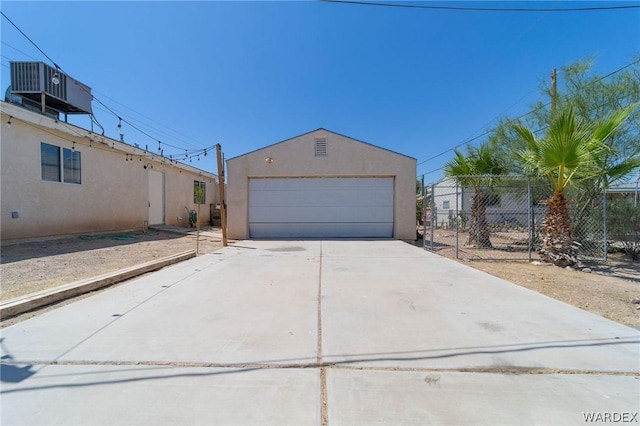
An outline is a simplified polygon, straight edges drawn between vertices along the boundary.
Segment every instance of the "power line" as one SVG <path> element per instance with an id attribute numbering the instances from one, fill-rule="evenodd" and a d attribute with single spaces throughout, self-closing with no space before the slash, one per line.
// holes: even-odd
<path id="1" fill-rule="evenodd" d="M 614 102 L 618 102 L 631 96 L 630 94 L 626 95 L 621 97 L 622 98 L 617 98 L 611 101 L 601 104 L 597 105 L 592 109 L 587 112 L 591 112 L 601 107 L 610 105 L 614 103 Z M 444 165 L 439 167 L 428 172 L 423 173 L 419 176 L 425 176 L 432 173 L 442 170 L 446 167 Z M 550 125 L 547 125 L 532 131 L 532 133 L 536 134 L 548 129 Z M 438 156 L 442 155 L 449 151 L 447 151 L 438 155 Z M 516 119 L 508 120 L 509 121 L 513 121 Z M 452 148 L 452 150 L 456 148 Z M 462 145 L 457 145 L 460 146 Z"/>
<path id="2" fill-rule="evenodd" d="M 9 119 L 21 122 L 31 127 L 36 128 L 46 133 L 76 145 L 78 145 L 107 152 L 112 152 L 112 149 L 103 146 L 105 143 L 100 143 L 92 144 L 91 133 L 85 135 L 77 132 L 77 130 L 87 131 L 80 128 L 74 129 L 75 126 L 62 122 L 58 121 L 59 124 L 63 124 L 69 132 L 75 134 L 80 141 L 68 138 L 36 125 L 26 120 L 13 116 L 3 111 L 2 113 L 10 117 Z M 182 164 L 187 167 L 187 164 L 180 162 L 180 158 L 171 158 L 154 154 L 143 149 L 124 143 L 127 147 L 131 148 L 134 152 L 124 154 L 132 158 L 128 161 L 133 161 L 133 157 L 153 161 L 158 161 L 165 165 L 167 161 L 171 164 Z M 183 158 L 191 160 L 201 154 L 194 154 Z M 214 151 L 215 145 L 205 148 L 206 151 Z M 215 174 L 195 167 L 198 171 L 215 175 Z M 80 142 L 85 138 L 89 140 L 89 145 L 86 145 L 86 142 Z M 122 153 L 123 149 L 118 149 L 117 152 Z M 135 152 L 140 150 L 140 154 Z M 105 139 L 112 139 L 107 137 Z"/>
<path id="3" fill-rule="evenodd" d="M 417 164 L 418 166 L 437 158 L 447 153 L 455 150 L 458 148 L 468 144 L 478 139 L 491 133 L 491 130 L 487 130 L 481 134 L 466 140 L 458 144 L 453 147 L 446 150 L 434 156 L 428 158 L 422 161 Z"/>
<path id="4" fill-rule="evenodd" d="M 103 93 L 99 91 L 94 89 L 94 92 L 99 94 L 115 103 L 120 105 L 137 114 L 167 129 L 173 132 L 198 144 L 201 144 L 194 139 L 163 124 L 121 103 Z M 31 59 L 38 61 L 38 59 L 4 41 L 1 42 L 8 47 L 18 52 Z M 92 118 L 104 131 L 104 129 L 94 116 Z M 156 129 L 155 130 L 159 133 L 163 134 L 167 136 L 174 137 L 165 132 L 161 132 Z M 9 61 L 12 59 L 4 55 L 0 55 Z M 126 115 L 118 111 L 116 111 L 118 115 Z M 104 108 L 103 111 L 113 113 L 105 109 Z M 139 120 L 136 120 L 141 123 L 143 123 Z M 10 67 L 4 65 L 8 68 Z"/>
<path id="5" fill-rule="evenodd" d="M 106 98 L 115 103 L 152 122 L 182 137 L 189 139 L 195 143 L 200 144 L 201 143 L 187 135 L 169 127 L 158 121 L 150 117 L 123 104 L 103 93 L 97 90 L 94 90 L 95 92 L 100 94 L 102 97 Z M 136 121 L 142 123 L 141 119 Z M 163 133 L 171 137 L 168 133 Z"/>
<path id="6" fill-rule="evenodd" d="M 161 126 L 171 131 L 200 145 L 200 143 L 194 139 L 163 124 L 121 103 L 103 93 L 99 91 L 94 89 L 93 91 L 110 100 L 115 103 L 120 105 L 137 114 L 151 121 L 156 124 Z M 22 54 L 31 59 L 38 61 L 38 59 L 2 40 L 2 44 Z M 174 137 L 165 132 L 161 132 L 155 129 L 158 133 L 161 133 L 170 137 Z M 12 60 L 3 54 L 2 57 L 10 61 Z M 127 115 L 121 113 L 116 111 L 120 115 Z M 101 127 L 101 126 L 96 119 L 96 123 Z M 109 112 L 108 110 L 104 109 L 105 112 Z M 141 122 L 140 120 L 137 121 Z"/>
<path id="7" fill-rule="evenodd" d="M 121 125 L 120 122 L 126 123 L 131 127 L 154 141 L 159 143 L 159 150 L 161 150 L 160 145 L 163 144 L 170 147 L 181 150 L 184 148 L 163 142 L 132 123 L 131 121 L 127 120 L 120 115 L 107 105 L 98 98 L 94 96 L 94 99 L 116 117 L 119 121 L 119 126 Z M 206 152 L 207 149 L 201 149 L 197 151 Z"/>
<path id="8" fill-rule="evenodd" d="M 129 121 L 125 119 L 111 108 L 94 95 L 92 95 L 93 99 L 105 108 L 119 120 L 119 127 L 121 130 L 121 121 L 127 124 L 131 127 L 154 141 L 176 149 L 182 150 L 184 149 L 188 154 L 189 150 L 174 145 L 168 144 L 159 140 L 145 131 L 141 129 Z M 8 18 L 4 12 L 0 11 L 1 15 L 10 22 L 12 26 L 16 28 L 23 36 L 55 66 L 55 68 L 66 74 L 68 74 L 30 38 L 12 21 Z M 191 152 L 198 152 L 194 156 L 203 153 L 206 157 L 206 152 L 213 149 L 213 147 L 203 148 L 204 149 L 191 150 Z M 14 49 L 28 56 L 26 53 L 22 52 L 15 48 Z M 85 90 L 82 86 L 79 88 Z M 7 44 L 10 47 L 14 47 Z M 98 125 L 102 126 L 98 122 Z M 184 158 L 190 158 L 189 156 Z M 160 146 L 159 149 L 161 151 Z"/>
<path id="9" fill-rule="evenodd" d="M 346 4 L 368 6 L 420 9 L 435 10 L 462 11 L 485 12 L 569 12 L 592 11 L 610 10 L 631 9 L 640 8 L 640 5 L 603 6 L 580 7 L 568 8 L 502 8 L 480 7 L 454 6 L 414 5 L 416 4 L 389 3 L 360 1 L 351 0 L 317 0 L 321 2 Z"/>
<path id="10" fill-rule="evenodd" d="M 175 143 L 180 143 L 180 139 L 171 134 L 149 124 L 143 121 L 133 118 L 129 119 L 137 124 L 137 126 L 143 129 L 148 132 L 152 131 L 154 134 L 163 135 L 158 139 L 170 141 L 179 141 Z M 102 107 L 100 104 L 95 107 L 99 110 L 110 113 L 107 109 Z M 120 117 L 126 116 L 119 111 L 115 109 L 113 109 Z M 191 148 L 194 144 L 185 144 Z M 156 137 L 154 142 L 158 142 Z M 201 149 L 196 147 L 195 149 Z M 167 128 L 171 130 L 168 126 Z M 166 143 L 162 142 L 164 144 Z"/>
<path id="11" fill-rule="evenodd" d="M 481 134 L 466 140 L 434 156 L 428 158 L 418 163 L 418 166 L 441 156 L 458 148 L 468 144 L 478 139 L 491 133 L 494 129 L 490 129 Z M 640 58 L 615 70 L 603 76 L 599 77 L 583 86 L 584 87 L 597 83 L 622 71 L 640 62 Z M 507 121 L 512 122 L 519 120 L 542 109 L 551 105 L 551 102 L 545 103 L 524 114 L 512 119 L 508 119 Z M 573 92 L 574 95 L 576 92 Z"/>
<path id="12" fill-rule="evenodd" d="M 4 41 L 1 42 L 1 43 L 14 50 L 36 61 L 38 61 L 38 59 L 17 48 L 9 44 Z"/>
<path id="13" fill-rule="evenodd" d="M 56 68 L 62 70 L 41 48 L 32 40 L 12 21 L 7 16 L 4 12 L 0 11 L 0 14 L 28 40 L 35 47 L 53 64 Z"/>

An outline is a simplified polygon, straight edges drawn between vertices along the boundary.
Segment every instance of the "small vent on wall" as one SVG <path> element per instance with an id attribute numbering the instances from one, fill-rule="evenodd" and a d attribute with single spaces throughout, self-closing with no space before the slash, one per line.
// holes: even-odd
<path id="1" fill-rule="evenodd" d="M 327 142 L 326 138 L 319 138 L 315 139 L 315 157 L 320 156 L 324 157 L 327 156 Z"/>

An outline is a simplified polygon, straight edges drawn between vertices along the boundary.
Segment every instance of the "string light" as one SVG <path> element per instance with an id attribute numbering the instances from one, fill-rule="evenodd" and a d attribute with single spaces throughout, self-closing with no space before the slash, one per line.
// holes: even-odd
<path id="1" fill-rule="evenodd" d="M 55 68 L 51 81 L 53 84 L 58 85 L 61 77 L 67 77 L 62 68 L 49 56 L 11 20 L 4 14 L 6 13 L 0 11 L 3 17 L 14 27 L 37 49 L 52 63 Z M 93 99 L 105 108 L 118 119 L 118 123 L 117 128 L 120 135 L 120 141 L 124 143 L 124 135 L 122 127 L 122 123 L 123 121 L 134 129 L 150 138 L 156 140 L 150 134 L 118 115 L 115 111 L 95 96 L 93 96 Z M 92 130 L 94 122 L 101 127 L 103 137 L 105 134 L 105 130 L 95 118 L 95 116 L 91 113 L 91 122 Z M 203 153 L 206 158 L 207 154 L 207 149 L 202 150 L 196 150 L 192 155 Z M 182 148 L 175 146 L 165 143 L 165 145 L 178 149 L 178 150 Z M 190 158 L 186 149 L 185 150 L 185 159 Z M 7 124 L 9 127 L 11 123 L 11 116 Z M 112 149 L 116 149 L 113 143 L 112 144 Z M 80 85 L 80 89 L 86 90 Z M 161 150 L 159 142 L 159 150 Z M 145 152 L 149 151 L 145 148 Z"/>
<path id="2" fill-rule="evenodd" d="M 183 160 L 189 159 L 191 163 L 194 156 L 198 157 L 202 154 L 203 156 L 205 150 L 199 150 L 189 156 L 189 151 L 185 148 L 185 155 Z M 93 139 L 88 136 L 93 134 L 93 132 L 87 131 L 88 135 L 83 136 L 88 140 L 88 147 L 91 149 L 93 145 Z M 125 153 L 125 162 L 134 161 L 134 153 Z M 82 143 L 70 139 L 66 139 L 67 141 L 72 143 L 71 149 L 75 151 L 75 146 L 78 142 L 80 145 L 87 146 Z M 168 156 L 171 158 L 170 162 L 172 168 L 174 160 L 176 165 L 180 164 L 179 162 L 179 158 L 173 159 L 175 153 Z M 13 116 L 8 116 L 7 125 L 8 126 L 12 125 Z M 144 169 L 154 168 L 152 163 L 146 163 Z M 111 148 L 115 151 L 115 141 L 111 141 Z M 166 158 L 163 157 L 162 164 L 166 166 Z M 138 155 L 139 162 L 142 162 L 142 155 Z M 151 161 L 155 161 L 155 157 L 152 153 L 151 157 Z M 103 143 L 108 147 L 108 140 Z M 182 173 L 182 169 L 180 167 L 178 172 Z M 211 149 L 208 147 L 207 151 Z M 26 124 L 32 125 L 27 122 Z M 161 149 L 161 150 L 163 154 L 163 149 Z"/>
<path id="3" fill-rule="evenodd" d="M 197 157 L 197 161 L 200 161 L 200 156 L 203 155 L 206 157 L 210 148 L 206 148 L 194 151 L 190 154 L 188 149 L 184 148 L 185 153 L 183 158 L 178 158 L 174 159 L 174 154 L 169 155 L 170 159 L 170 163 L 173 167 L 174 160 L 177 166 L 181 160 L 185 162 L 188 158 L 190 163 L 193 163 L 193 156 Z M 118 120 L 117 129 L 121 136 L 121 142 L 124 142 L 122 137 L 124 133 L 123 132 L 122 123 L 123 119 L 118 116 Z M 162 141 L 158 140 L 158 147 L 160 152 L 160 156 L 164 158 L 164 150 L 162 146 Z M 135 160 L 133 154 L 126 154 L 125 159 L 126 162 Z M 85 136 L 89 143 L 88 145 L 89 149 L 93 149 L 93 141 L 91 137 Z M 6 123 L 7 127 L 11 127 L 14 116 L 8 116 L 8 119 Z M 72 145 L 71 150 L 76 151 L 75 147 L 76 141 L 71 141 Z M 111 141 L 111 149 L 115 151 L 115 141 Z M 87 129 L 88 135 L 93 135 L 93 131 Z M 148 146 L 146 143 L 145 148 L 145 152 L 148 152 Z M 142 162 L 142 156 L 140 156 L 138 161 Z M 152 155 L 151 159 L 153 160 L 156 158 Z M 162 163 L 166 165 L 166 162 Z"/>

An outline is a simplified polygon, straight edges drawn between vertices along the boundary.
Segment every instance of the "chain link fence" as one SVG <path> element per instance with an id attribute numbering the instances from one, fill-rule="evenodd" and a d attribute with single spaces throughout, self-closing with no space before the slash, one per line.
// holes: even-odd
<path id="1" fill-rule="evenodd" d="M 423 185 L 418 181 L 417 209 L 416 213 L 418 237 L 423 237 L 424 247 L 436 251 L 449 251 L 448 255 L 470 260 L 536 260 L 541 241 L 540 233 L 546 207 L 543 202 L 551 196 L 553 190 L 547 182 L 520 176 L 470 176 L 462 178 L 447 178 L 433 184 Z M 571 194 L 567 196 L 571 201 L 571 216 L 574 242 L 580 258 L 594 260 L 606 260 L 607 253 L 606 198 L 603 193 L 585 199 L 584 194 Z"/>

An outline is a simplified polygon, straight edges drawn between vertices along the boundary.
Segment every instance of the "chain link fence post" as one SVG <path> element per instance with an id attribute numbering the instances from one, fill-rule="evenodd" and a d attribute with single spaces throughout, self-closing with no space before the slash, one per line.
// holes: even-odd
<path id="1" fill-rule="evenodd" d="M 459 260 L 459 235 L 460 221 L 461 215 L 460 217 L 459 202 L 459 182 L 457 177 L 455 180 L 455 218 L 456 216 L 455 224 L 456 228 L 455 251 L 455 258 Z"/>
<path id="2" fill-rule="evenodd" d="M 608 248 L 607 243 L 608 237 L 607 230 L 608 232 L 607 225 L 607 202 L 606 191 L 603 191 L 602 196 L 603 223 L 603 247 L 604 261 L 606 262 L 608 259 Z"/>
<path id="3" fill-rule="evenodd" d="M 532 250 L 534 235 L 533 206 L 532 200 L 531 185 L 531 180 L 529 176 L 527 179 L 527 202 L 528 206 L 527 210 L 528 216 L 527 221 L 529 230 L 528 245 L 528 259 L 530 263 L 532 260 Z"/>
<path id="4" fill-rule="evenodd" d="M 430 248 L 433 252 L 434 248 L 434 241 L 435 225 L 435 221 L 437 221 L 437 214 L 435 210 L 435 184 L 432 184 L 431 186 L 430 209 L 431 207 L 430 216 L 430 230 L 431 234 L 430 243 Z"/>
<path id="5" fill-rule="evenodd" d="M 427 190 L 426 192 L 424 179 L 424 175 L 423 173 L 421 180 L 422 192 L 421 190 L 422 196 L 422 208 L 420 213 L 421 221 L 422 219 L 423 236 L 422 240 L 423 242 L 422 247 L 423 245 L 423 249 L 426 248 L 426 202 L 425 204 Z"/>

